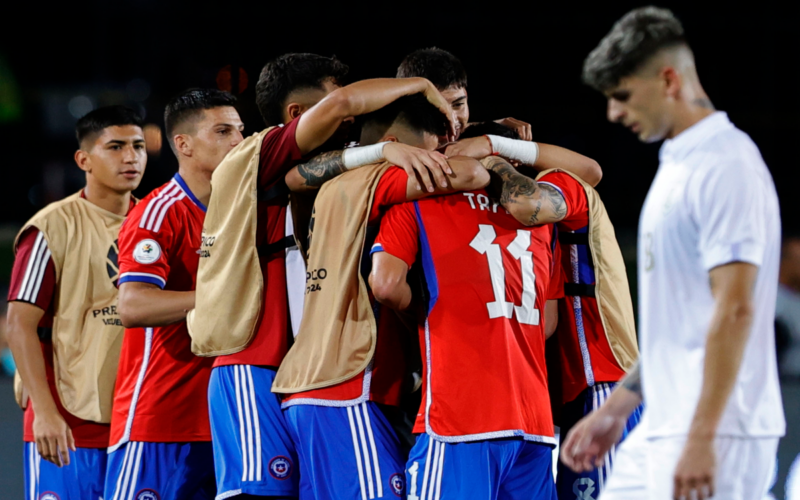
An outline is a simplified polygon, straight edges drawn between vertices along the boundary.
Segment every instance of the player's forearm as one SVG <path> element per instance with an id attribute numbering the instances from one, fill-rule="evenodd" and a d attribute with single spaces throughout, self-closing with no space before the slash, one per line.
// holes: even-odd
<path id="1" fill-rule="evenodd" d="M 493 174 L 489 189 L 493 196 L 499 199 L 502 206 L 516 219 L 524 225 L 530 226 L 558 222 L 566 216 L 567 211 L 565 202 L 563 197 L 557 190 L 546 184 L 538 184 L 535 180 L 520 173 L 504 159 L 498 156 L 484 158 L 481 162 L 486 169 Z"/>
<path id="2" fill-rule="evenodd" d="M 417 178 L 409 177 L 406 192 L 407 201 L 412 201 L 431 196 L 464 191 L 470 191 L 487 187 L 490 181 L 490 177 L 486 169 L 475 159 L 461 156 L 447 159 L 453 173 L 446 175 L 447 187 L 444 187 L 434 184 L 435 190 L 431 192 L 421 189 Z"/>
<path id="3" fill-rule="evenodd" d="M 539 153 L 538 158 L 533 166 L 537 170 L 542 171 L 552 169 L 561 169 L 572 173 L 576 175 L 592 186 L 596 186 L 602 178 L 602 170 L 599 164 L 595 160 L 569 150 L 553 145 L 539 143 Z"/>
<path id="4" fill-rule="evenodd" d="M 400 259 L 385 252 L 379 252 L 372 255 L 372 270 L 368 278 L 369 284 L 375 299 L 380 303 L 395 310 L 404 311 L 409 307 L 412 299 L 412 292 L 406 280 L 408 269 L 408 265 Z"/>
<path id="5" fill-rule="evenodd" d="M 358 116 L 380 109 L 404 96 L 428 91 L 432 85 L 426 78 L 374 78 L 353 83 L 336 91 L 342 94 L 340 114 L 344 117 Z"/>
<path id="6" fill-rule="evenodd" d="M 195 307 L 195 291 L 172 291 L 132 286 L 137 283 L 125 283 L 120 287 L 119 298 L 119 310 L 122 323 L 127 328 L 164 326 L 184 320 L 189 310 Z"/>
<path id="7" fill-rule="evenodd" d="M 638 362 L 635 366 L 620 382 L 606 401 L 601 407 L 601 411 L 616 418 L 627 420 L 633 411 L 642 403 L 643 399 L 640 364 Z"/>
<path id="8" fill-rule="evenodd" d="M 28 394 L 37 411 L 42 413 L 58 410 L 47 382 L 44 358 L 40 341 L 35 326 L 25 325 L 16 320 L 10 310 L 7 332 L 7 340 L 15 361 L 16 366 Z"/>
<path id="9" fill-rule="evenodd" d="M 303 164 L 296 166 L 286 175 L 285 180 L 287 185 L 292 192 L 305 192 L 317 190 L 326 182 L 347 171 L 343 159 L 343 151 L 339 150 L 320 154 Z"/>
<path id="10" fill-rule="evenodd" d="M 724 300 L 718 301 L 711 323 L 706 342 L 703 383 L 699 400 L 689 431 L 690 438 L 709 439 L 714 437 L 720 420 L 735 385 L 752 322 L 752 309 L 750 303 Z"/>

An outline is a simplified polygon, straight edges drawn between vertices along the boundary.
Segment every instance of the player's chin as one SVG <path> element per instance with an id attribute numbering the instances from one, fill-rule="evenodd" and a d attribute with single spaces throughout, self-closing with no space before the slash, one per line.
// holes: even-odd
<path id="1" fill-rule="evenodd" d="M 139 185 L 142 179 L 142 174 L 134 177 L 128 177 L 120 176 L 120 178 L 116 180 L 113 187 L 115 191 L 122 192 L 135 190 Z"/>

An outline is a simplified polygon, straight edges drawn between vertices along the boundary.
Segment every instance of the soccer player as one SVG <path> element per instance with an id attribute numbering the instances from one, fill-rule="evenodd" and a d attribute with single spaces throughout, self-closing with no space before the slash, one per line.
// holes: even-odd
<path id="1" fill-rule="evenodd" d="M 214 463 L 208 412 L 207 391 L 213 360 L 193 356 L 184 317 L 195 301 L 195 279 L 206 207 L 211 191 L 211 174 L 229 151 L 242 141 L 243 124 L 234 106 L 235 98 L 228 93 L 216 90 L 190 89 L 173 98 L 166 107 L 164 116 L 166 132 L 179 164 L 178 173 L 166 184 L 150 193 L 132 212 L 120 232 L 119 311 L 126 329 L 120 359 L 113 412 L 105 494 L 105 499 L 213 499 L 215 495 Z"/>
<path id="2" fill-rule="evenodd" d="M 382 307 L 373 300 L 371 306 L 376 321 L 377 335 L 375 351 L 365 368 L 343 382 L 328 382 L 317 389 L 284 391 L 287 395 L 282 403 L 300 464 L 300 497 L 311 499 L 329 499 L 393 498 L 404 495 L 404 458 L 399 440 L 383 411 L 395 412 L 400 403 L 406 372 L 405 352 L 411 350 L 407 338 L 409 334 L 401 319 L 390 309 Z M 307 281 L 309 296 L 300 333 L 278 372 L 276 385 L 282 381 L 287 368 L 293 365 L 310 366 L 313 372 L 321 357 L 302 357 L 319 342 L 316 311 L 310 310 L 331 297 L 347 296 L 353 299 L 347 308 L 355 308 L 356 296 L 347 295 L 348 290 L 359 287 L 350 281 L 359 279 L 355 274 L 346 281 L 337 281 L 339 273 L 325 263 L 347 261 L 349 252 L 368 252 L 375 234 L 380 217 L 389 206 L 430 195 L 483 187 L 490 181 L 487 171 L 475 159 L 452 160 L 453 175 L 448 176 L 448 186 L 431 193 L 418 189 L 416 179 L 397 167 L 388 167 L 377 182 L 369 209 L 364 211 L 368 227 L 365 244 L 354 247 L 326 247 L 320 233 L 343 230 L 328 223 L 348 218 L 349 209 L 343 206 L 342 189 L 325 185 L 316 200 L 314 208 L 317 214 L 326 214 L 324 221 L 315 220 L 314 233 L 309 250 L 309 269 L 330 269 L 319 289 L 315 287 L 315 276 Z M 403 97 L 363 118 L 360 144 L 367 146 L 378 143 L 396 142 L 433 151 L 447 132 L 447 118 L 421 94 Z M 287 184 L 295 190 L 302 189 L 306 179 L 315 182 L 332 176 L 322 174 L 344 172 L 340 154 L 333 154 L 296 167 L 287 177 Z M 351 170 L 335 180 L 349 192 L 369 191 L 370 187 L 369 175 Z M 343 340 L 324 356 L 340 359 L 358 357 Z M 335 312 L 326 311 L 324 321 L 334 321 Z M 369 271 L 369 254 L 360 257 L 366 264 L 365 278 Z"/>
<path id="3" fill-rule="evenodd" d="M 608 119 L 630 128 L 644 143 L 665 140 L 660 152 L 660 166 L 643 207 L 639 231 L 638 259 L 641 356 L 640 369 L 628 376 L 601 408 L 577 424 L 566 440 L 560 457 L 571 467 L 580 471 L 592 466 L 616 442 L 631 411 L 644 399 L 647 409 L 642 422 L 616 451 L 616 463 L 602 499 L 752 499 L 765 497 L 773 473 L 778 440 L 786 430 L 775 362 L 774 317 L 780 246 L 780 218 L 776 192 L 768 170 L 752 140 L 732 124 L 725 113 L 716 111 L 700 82 L 692 53 L 680 22 L 666 9 L 648 7 L 633 10 L 619 20 L 584 63 L 583 80 L 606 95 Z"/>
<path id="4" fill-rule="evenodd" d="M 419 259 L 428 288 L 423 307 L 426 319 L 419 329 L 423 360 L 423 400 L 413 431 L 419 434 L 406 466 L 408 498 L 492 499 L 497 498 L 553 498 L 552 454 L 555 439 L 548 394 L 544 352 L 545 332 L 545 301 L 551 296 L 550 277 L 553 271 L 552 222 L 573 218 L 571 194 L 521 175 L 501 157 L 486 158 L 487 169 L 500 181 L 499 203 L 492 200 L 485 189 L 422 200 L 393 207 L 385 214 L 373 251 L 373 266 L 370 283 L 378 301 L 400 311 L 409 309 L 413 298 L 406 278 L 409 268 Z"/>
<path id="5" fill-rule="evenodd" d="M 257 284 L 240 282 L 198 289 L 197 305 L 188 318 L 195 353 L 216 356 L 209 386 L 210 415 L 219 495 L 226 498 L 242 495 L 297 497 L 296 455 L 280 408 L 280 399 L 269 391 L 276 372 L 290 344 L 285 257 L 285 250 L 293 239 L 287 236 L 287 191 L 284 184 L 286 174 L 312 152 L 325 151 L 329 144 L 338 140 L 337 131 L 357 116 L 379 109 L 400 97 L 420 92 L 443 113 L 450 113 L 446 101 L 431 83 L 421 78 L 368 80 L 340 86 L 349 68 L 336 59 L 310 54 L 285 54 L 265 64 L 256 87 L 256 101 L 268 129 L 244 141 L 215 172 L 215 182 L 206 219 L 203 253 L 198 273 L 198 283 L 218 277 L 204 272 L 220 265 L 231 271 L 252 261 L 261 271 Z M 343 157 L 346 169 L 370 163 L 385 158 L 411 172 L 423 170 L 419 183 L 431 192 L 436 185 L 446 185 L 444 174 L 448 168 L 442 154 L 411 148 L 398 149 L 382 146 L 350 159 Z M 258 202 L 247 195 L 237 197 L 236 189 L 251 175 L 260 194 Z M 230 232 L 247 221 L 252 221 L 256 234 Z M 237 297 L 237 310 L 219 310 L 226 298 Z M 218 233 L 208 222 L 222 219 L 231 223 Z M 253 276 L 252 267 L 237 276 Z M 252 323 L 241 323 L 244 316 L 253 319 Z M 246 301 L 255 296 L 256 306 Z"/>
<path id="6" fill-rule="evenodd" d="M 24 225 L 15 244 L 15 257 L 8 299 L 8 339 L 24 389 L 24 422 L 26 499 L 57 498 L 64 500 L 99 499 L 103 494 L 113 387 L 123 330 L 117 311 L 117 231 L 136 201 L 130 194 L 140 183 L 147 162 L 141 117 L 122 105 L 95 109 L 80 119 L 75 127 L 79 148 L 74 157 L 77 164 L 86 174 L 86 185 L 80 192 L 47 206 Z"/>

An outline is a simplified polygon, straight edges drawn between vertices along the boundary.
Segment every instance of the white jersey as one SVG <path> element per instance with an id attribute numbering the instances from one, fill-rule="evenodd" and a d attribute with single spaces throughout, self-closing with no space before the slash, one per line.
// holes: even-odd
<path id="1" fill-rule="evenodd" d="M 736 261 L 751 263 L 759 267 L 753 298 L 755 310 L 752 327 L 736 383 L 718 429 L 719 436 L 758 437 L 782 436 L 786 429 L 779 386 L 775 348 L 774 323 L 780 252 L 780 217 L 777 196 L 771 176 L 757 148 L 748 135 L 734 127 L 725 113 L 716 112 L 662 145 L 660 153 L 660 166 L 644 204 L 640 220 L 638 258 L 641 357 L 643 388 L 650 438 L 687 434 L 700 396 L 707 334 L 715 305 L 709 282 L 709 271 L 717 266 Z"/>

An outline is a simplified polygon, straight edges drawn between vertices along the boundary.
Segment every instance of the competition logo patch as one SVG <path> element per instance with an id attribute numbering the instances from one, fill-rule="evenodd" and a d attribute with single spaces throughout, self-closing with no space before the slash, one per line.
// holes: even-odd
<path id="1" fill-rule="evenodd" d="M 135 500 L 159 500 L 160 498 L 158 494 L 154 490 L 148 489 L 144 489 L 136 494 Z"/>
<path id="2" fill-rule="evenodd" d="M 389 482 L 393 492 L 398 496 L 403 496 L 405 488 L 405 478 L 402 474 L 396 473 L 390 477 Z"/>
<path id="3" fill-rule="evenodd" d="M 56 493 L 50 492 L 47 492 L 43 493 L 39 496 L 39 500 L 60 500 L 60 498 Z"/>
<path id="4" fill-rule="evenodd" d="M 281 456 L 277 456 L 272 459 L 269 463 L 269 470 L 271 475 L 276 479 L 282 480 L 285 479 L 291 475 L 292 469 L 291 471 L 292 466 L 291 462 L 288 458 Z"/>
<path id="5" fill-rule="evenodd" d="M 157 242 L 151 239 L 146 239 L 139 242 L 134 249 L 133 256 L 136 262 L 143 264 L 150 264 L 156 262 L 159 258 L 161 254 L 161 249 Z"/>

